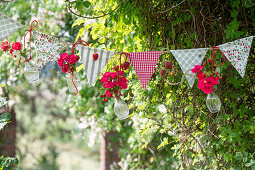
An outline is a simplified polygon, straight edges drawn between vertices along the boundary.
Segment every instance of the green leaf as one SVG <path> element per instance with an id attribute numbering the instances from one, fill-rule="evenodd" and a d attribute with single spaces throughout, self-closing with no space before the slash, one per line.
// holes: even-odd
<path id="1" fill-rule="evenodd" d="M 72 26 L 73 27 L 79 25 L 80 25 L 85 22 L 85 19 L 84 18 L 80 18 L 76 20 L 75 21 Z"/>
<path id="2" fill-rule="evenodd" d="M 158 150 L 163 147 L 167 145 L 168 143 L 169 145 L 168 140 L 168 138 L 164 138 L 160 145 L 157 147 Z"/>
<path id="3" fill-rule="evenodd" d="M 10 113 L 7 112 L 0 115 L 0 130 L 3 129 L 4 126 L 8 123 L 9 123 L 9 122 L 12 117 Z"/>
<path id="4" fill-rule="evenodd" d="M 244 155 L 240 152 L 236 152 L 235 159 L 240 160 L 242 160 L 243 156 Z"/>
<path id="5" fill-rule="evenodd" d="M 88 1 L 84 1 L 83 3 L 83 7 L 84 5 L 87 9 L 88 8 L 91 6 L 91 3 Z"/>

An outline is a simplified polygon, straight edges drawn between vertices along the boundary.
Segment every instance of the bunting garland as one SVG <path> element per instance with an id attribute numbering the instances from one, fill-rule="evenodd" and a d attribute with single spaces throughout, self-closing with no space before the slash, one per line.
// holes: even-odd
<path id="1" fill-rule="evenodd" d="M 49 35 L 42 33 L 34 31 L 33 33 L 34 37 L 35 50 L 36 54 L 36 66 L 38 70 L 42 69 L 48 62 L 53 61 L 57 61 L 60 54 L 59 54 L 62 48 L 63 50 L 64 46 L 64 45 L 59 38 L 55 38 Z"/>
<path id="2" fill-rule="evenodd" d="M 89 84 L 92 86 L 96 80 L 98 76 L 99 73 L 102 72 L 103 69 L 113 55 L 117 53 L 115 52 L 106 50 L 84 46 L 76 46 L 77 50 L 79 50 L 85 70 L 88 80 Z"/>
<path id="3" fill-rule="evenodd" d="M 33 31 L 34 40 L 36 56 L 35 60 L 36 66 L 34 67 L 38 70 L 42 69 L 49 61 L 56 61 L 60 59 L 60 52 L 68 43 L 63 42 L 59 39 L 43 33 Z M 76 48 L 80 53 L 81 60 L 85 69 L 87 75 L 88 81 L 91 86 L 95 83 L 99 75 L 112 56 L 116 54 L 116 52 L 85 46 L 78 45 Z M 224 56 L 224 61 L 221 65 L 225 63 L 225 56 L 243 78 L 244 76 L 247 63 L 252 42 L 253 36 L 252 36 L 226 43 L 212 48 L 214 50 L 220 50 Z M 143 89 L 145 89 L 151 77 L 158 62 L 158 60 L 162 53 L 162 51 L 149 51 L 145 52 L 139 52 L 125 53 L 129 60 L 135 71 Z M 170 51 L 176 59 L 182 70 L 185 74 L 185 76 L 190 87 L 192 87 L 196 79 L 195 74 L 191 72 L 192 68 L 200 66 L 209 48 L 199 48 L 193 49 L 170 50 Z M 23 27 L 23 25 L 1 13 L 0 14 L 0 42 L 19 29 Z M 9 42 L 5 42 L 0 46 L 4 52 L 10 52 L 15 57 L 21 53 L 16 51 L 20 51 L 21 43 L 19 49 L 16 49 L 15 43 L 11 44 Z M 68 55 L 63 59 L 70 61 L 71 70 L 72 76 L 75 68 L 72 57 L 76 57 L 77 61 L 75 63 L 79 61 L 79 57 L 74 54 L 74 46 L 79 43 L 75 42 L 72 47 L 72 55 Z M 29 33 L 30 35 L 30 47 L 29 51 L 30 55 L 28 59 L 24 56 L 26 60 L 23 62 L 27 62 L 33 59 L 31 56 L 31 33 L 38 23 L 36 20 L 31 23 L 31 28 L 26 32 L 25 37 Z M 114 69 L 117 73 L 118 70 L 126 70 L 129 66 L 129 62 L 125 62 L 119 66 L 115 66 Z M 66 69 L 68 63 L 64 62 L 59 64 L 62 66 L 62 71 Z M 75 84 L 73 78 L 72 79 L 73 86 Z M 37 23 L 33 27 L 33 22 Z M 24 46 L 25 44 L 25 38 L 24 39 Z M 76 87 L 76 92 L 78 91 Z"/>
<path id="4" fill-rule="evenodd" d="M 146 87 L 151 77 L 158 62 L 158 60 L 162 53 L 162 51 L 152 51 L 148 52 L 141 52 L 127 53 L 128 59 L 129 57 L 130 62 L 134 69 L 141 84 L 143 89 L 146 89 Z"/>
<path id="5" fill-rule="evenodd" d="M 191 88 L 192 88 L 196 78 L 195 75 L 195 74 L 187 70 L 191 70 L 195 65 L 201 65 L 206 53 L 208 50 L 208 48 L 196 48 L 198 49 L 193 49 L 175 50 L 170 50 L 172 54 L 173 54 L 181 68 L 184 73 L 188 72 L 187 73 L 187 75 L 185 75 L 186 78 Z"/>
<path id="6" fill-rule="evenodd" d="M 244 78 L 247 63 L 250 50 L 252 41 L 253 40 L 253 36 L 251 36 L 249 37 L 243 38 L 238 40 L 227 43 L 217 46 L 225 55 L 225 56 L 229 61 L 236 69 L 243 79 L 243 76 Z"/>
<path id="7" fill-rule="evenodd" d="M 0 14 L 0 41 L 2 41 L 7 37 L 18 30 L 24 26 L 20 23 L 12 19 L 1 13 Z"/>

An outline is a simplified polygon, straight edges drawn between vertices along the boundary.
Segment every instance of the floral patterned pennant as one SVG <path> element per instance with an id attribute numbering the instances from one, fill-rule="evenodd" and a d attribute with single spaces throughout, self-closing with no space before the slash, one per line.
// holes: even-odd
<path id="1" fill-rule="evenodd" d="M 238 40 L 223 44 L 218 46 L 220 49 L 225 55 L 225 56 L 236 69 L 241 76 L 242 77 L 244 77 L 249 54 L 251 46 L 252 40 L 253 40 L 253 36 L 251 36 L 249 37 L 243 38 Z"/>
<path id="2" fill-rule="evenodd" d="M 64 48 L 65 45 L 64 44 L 59 38 L 55 38 L 49 35 L 42 33 L 34 31 L 33 33 L 34 37 L 35 50 L 36 54 L 36 66 L 38 70 L 42 69 L 48 62 L 53 61 L 57 61 L 59 56 L 60 51 Z"/>

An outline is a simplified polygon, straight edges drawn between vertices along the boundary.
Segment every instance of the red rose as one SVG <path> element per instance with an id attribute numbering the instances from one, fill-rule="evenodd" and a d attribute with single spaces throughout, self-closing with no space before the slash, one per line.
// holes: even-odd
<path id="1" fill-rule="evenodd" d="M 103 74 L 103 77 L 110 77 L 111 73 L 109 72 L 107 72 Z"/>
<path id="2" fill-rule="evenodd" d="M 64 63 L 65 65 L 65 63 L 64 59 L 60 58 L 59 60 L 58 58 L 58 64 L 61 68 L 63 65 Z"/>
<path id="3" fill-rule="evenodd" d="M 127 82 L 121 82 L 121 86 L 123 89 L 127 89 Z"/>
<path id="4" fill-rule="evenodd" d="M 206 78 L 206 74 L 203 72 L 202 72 L 198 74 L 197 77 L 199 79 Z"/>
<path id="5" fill-rule="evenodd" d="M 104 102 L 108 102 L 108 99 L 103 99 Z"/>
<path id="6" fill-rule="evenodd" d="M 108 77 L 102 77 L 101 79 L 101 83 L 104 83 L 108 81 L 109 80 Z"/>
<path id="7" fill-rule="evenodd" d="M 69 69 L 69 65 L 68 64 L 64 64 L 62 67 L 62 71 L 65 73 L 67 73 Z"/>
<path id="8" fill-rule="evenodd" d="M 204 93 L 208 94 L 212 93 L 214 89 L 212 88 L 214 87 L 206 86 L 205 86 L 203 90 Z"/>
<path id="9" fill-rule="evenodd" d="M 127 82 L 127 79 L 124 77 L 122 77 L 118 79 L 120 80 L 118 81 L 123 82 Z"/>
<path id="10" fill-rule="evenodd" d="M 203 90 L 206 84 L 206 83 L 205 79 L 201 78 L 203 79 L 199 79 L 198 82 L 198 88 L 201 90 Z"/>
<path id="11" fill-rule="evenodd" d="M 117 86 L 118 85 L 118 81 L 114 81 L 112 82 L 113 86 Z"/>
<path id="12" fill-rule="evenodd" d="M 124 76 L 124 72 L 122 71 L 118 71 L 116 72 L 118 76 Z"/>
<path id="13" fill-rule="evenodd" d="M 10 50 L 10 44 L 6 41 L 7 42 L 3 42 L 1 46 L 1 48 L 5 53 L 9 48 Z"/>
<path id="14" fill-rule="evenodd" d="M 217 80 L 216 80 L 212 77 L 208 77 L 204 80 L 206 80 L 206 85 L 210 87 L 214 87 L 213 86 L 218 84 L 218 80 L 216 77 Z M 216 83 L 216 81 L 217 81 L 217 82 Z"/>
<path id="15" fill-rule="evenodd" d="M 64 53 L 60 55 L 60 59 L 61 59 L 65 60 L 68 55 L 68 53 Z"/>
<path id="16" fill-rule="evenodd" d="M 113 88 L 114 87 L 112 82 L 110 81 L 106 82 L 102 85 L 106 88 Z"/>
<path id="17" fill-rule="evenodd" d="M 68 55 L 65 59 L 68 63 L 73 64 L 74 64 L 78 61 L 79 57 L 75 55 Z"/>
<path id="18" fill-rule="evenodd" d="M 13 54 L 13 49 L 12 50 L 11 48 L 10 53 Z"/>
<path id="19" fill-rule="evenodd" d="M 195 65 L 195 66 L 191 71 L 194 73 L 198 73 L 204 69 L 204 66 L 199 65 Z"/>
<path id="20" fill-rule="evenodd" d="M 111 98 L 113 94 L 109 91 L 107 90 L 105 93 L 105 95 L 109 98 Z"/>
<path id="21" fill-rule="evenodd" d="M 117 76 L 116 72 L 111 72 L 110 78 L 111 76 L 112 79 L 116 79 L 117 77 Z"/>
<path id="22" fill-rule="evenodd" d="M 22 46 L 19 42 L 16 42 L 12 44 L 12 49 L 15 50 L 20 50 Z"/>

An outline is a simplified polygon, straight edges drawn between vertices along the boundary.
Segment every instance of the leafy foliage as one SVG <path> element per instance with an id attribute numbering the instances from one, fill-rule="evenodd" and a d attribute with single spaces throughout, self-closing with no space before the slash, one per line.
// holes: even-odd
<path id="1" fill-rule="evenodd" d="M 16 166 L 19 162 L 17 158 L 13 158 L 1 156 L 0 159 L 0 170 L 11 170 L 11 166 L 16 164 Z"/>
<path id="2" fill-rule="evenodd" d="M 86 88 L 86 91 L 94 91 L 89 95 L 82 93 L 78 106 L 84 106 L 93 101 L 97 102 L 97 106 L 87 109 L 77 107 L 78 111 L 88 119 L 92 116 L 97 118 L 99 126 L 109 130 L 119 131 L 121 147 L 120 152 L 122 160 L 122 168 L 133 169 L 168 169 L 171 164 L 171 169 L 190 168 L 202 169 L 233 168 L 239 169 L 255 167 L 253 163 L 255 159 L 254 154 L 254 116 L 255 87 L 254 46 L 252 46 L 248 62 L 245 78 L 241 78 L 237 72 L 228 61 L 218 70 L 223 76 L 217 88 L 222 103 L 221 112 L 213 114 L 208 111 L 205 104 L 206 96 L 196 88 L 196 84 L 190 89 L 186 83 L 176 86 L 169 86 L 168 82 L 182 82 L 182 72 L 171 54 L 163 54 L 146 90 L 142 90 L 134 71 L 130 70 L 129 77 L 129 87 L 123 96 L 128 103 L 131 111 L 131 119 L 121 122 L 116 119 L 112 110 L 111 103 L 105 104 L 105 111 L 98 102 L 99 96 L 96 89 L 100 87 L 97 82 L 94 90 Z M 126 1 L 113 13 L 97 20 L 92 23 L 81 17 L 72 26 L 83 25 L 78 38 L 82 37 L 83 33 L 88 31 L 91 39 L 91 46 L 119 51 L 130 52 L 152 50 L 164 50 L 207 47 L 214 46 L 254 34 L 254 8 L 244 0 L 237 0 L 225 2 L 209 1 L 167 1 L 160 0 L 156 1 Z M 93 13 L 77 9 L 77 12 L 83 16 L 97 16 L 110 11 L 109 7 L 117 6 L 121 1 L 99 1 L 89 0 L 93 7 Z M 159 76 L 159 72 L 166 61 L 174 61 L 176 75 L 164 78 Z M 222 55 L 216 54 L 216 61 L 221 62 Z M 114 59 L 107 67 L 111 69 L 114 65 Z M 210 52 L 207 53 L 206 59 L 211 57 Z M 107 121 L 103 125 L 101 119 Z"/>
<path id="3" fill-rule="evenodd" d="M 12 117 L 10 113 L 7 112 L 5 113 L 0 114 L 0 130 L 2 130 L 6 124 L 8 124 L 10 120 Z"/>

